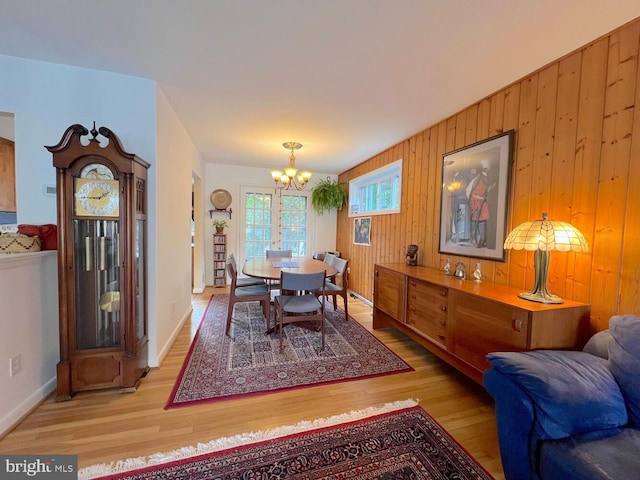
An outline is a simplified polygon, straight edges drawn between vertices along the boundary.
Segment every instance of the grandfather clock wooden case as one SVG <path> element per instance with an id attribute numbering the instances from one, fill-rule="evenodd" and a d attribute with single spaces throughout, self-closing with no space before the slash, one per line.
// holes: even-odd
<path id="1" fill-rule="evenodd" d="M 146 187 L 148 163 L 123 149 L 119 138 L 105 126 L 89 131 L 80 124 L 68 127 L 58 145 L 46 147 L 53 155 L 53 164 L 57 171 L 59 318 L 60 328 L 60 361 L 57 365 L 57 400 L 68 400 L 75 392 L 107 388 L 121 388 L 126 391 L 136 389 L 148 368 L 147 356 L 146 251 L 147 212 Z M 91 132 L 92 137 L 80 140 Z"/>

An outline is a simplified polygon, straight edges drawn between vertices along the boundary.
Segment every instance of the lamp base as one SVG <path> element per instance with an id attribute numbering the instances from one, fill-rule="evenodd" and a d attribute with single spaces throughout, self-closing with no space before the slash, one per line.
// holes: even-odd
<path id="1" fill-rule="evenodd" d="M 547 277 L 550 260 L 550 251 L 535 250 L 534 258 L 535 280 L 535 284 L 533 288 L 530 292 L 525 292 L 518 295 L 521 298 L 531 301 L 548 304 L 562 304 L 564 300 L 560 297 L 549 293 L 547 286 Z"/>
<path id="2" fill-rule="evenodd" d="M 539 292 L 524 292 L 517 295 L 521 298 L 531 301 L 548 304 L 560 304 L 565 303 L 561 297 L 547 293 Z"/>

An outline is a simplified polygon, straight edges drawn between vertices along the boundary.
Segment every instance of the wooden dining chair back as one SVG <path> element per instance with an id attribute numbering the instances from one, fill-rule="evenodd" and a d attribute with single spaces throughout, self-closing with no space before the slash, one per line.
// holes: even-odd
<path id="1" fill-rule="evenodd" d="M 333 254 L 329 253 L 327 253 L 324 258 L 323 261 L 327 266 L 333 267 L 333 263 L 337 257 Z M 335 275 L 333 276 L 328 277 L 328 280 L 333 281 L 334 281 L 335 277 Z"/>
<path id="2" fill-rule="evenodd" d="M 225 332 L 227 336 L 229 332 L 235 304 L 245 302 L 252 302 L 257 301 L 261 303 L 266 324 L 266 329 L 269 330 L 270 326 L 270 301 L 271 297 L 269 289 L 266 284 L 246 286 L 241 287 L 237 285 L 237 269 L 234 261 L 228 261 L 226 265 L 228 274 L 231 279 L 231 284 Z"/>
<path id="3" fill-rule="evenodd" d="M 280 350 L 283 346 L 282 330 L 284 326 L 291 323 L 304 322 L 320 322 L 321 338 L 321 348 L 324 349 L 325 337 L 325 298 L 324 294 L 326 271 L 303 274 L 282 271 L 280 279 L 281 289 L 280 294 L 274 298 L 275 318 L 277 327 L 279 331 Z"/>
<path id="4" fill-rule="evenodd" d="M 249 277 L 243 278 L 236 278 L 236 285 L 240 287 L 258 285 L 267 285 L 264 279 Z M 233 253 L 230 253 L 226 261 L 232 262 L 234 268 L 237 273 L 237 269 L 238 270 L 236 261 Z"/>
<path id="5" fill-rule="evenodd" d="M 333 266 L 333 261 L 334 261 L 336 257 L 334 254 L 328 253 L 327 253 L 323 259 L 324 263 L 330 266 Z"/>
<path id="6" fill-rule="evenodd" d="M 266 250 L 266 258 L 291 258 L 292 256 L 292 250 Z"/>
<path id="7" fill-rule="evenodd" d="M 292 258 L 292 250 L 266 250 L 266 258 Z M 270 280 L 268 284 L 271 291 L 279 290 L 280 286 L 277 280 Z"/>
<path id="8" fill-rule="evenodd" d="M 332 277 L 331 281 L 327 281 L 325 287 L 325 295 L 327 296 L 331 295 L 333 303 L 334 311 L 337 309 L 337 295 L 341 296 L 343 299 L 345 314 L 345 320 L 348 320 L 348 283 L 349 269 L 348 260 L 339 257 L 335 257 L 332 265 L 337 271 L 337 276 Z M 341 281 L 338 284 L 338 275 Z"/>

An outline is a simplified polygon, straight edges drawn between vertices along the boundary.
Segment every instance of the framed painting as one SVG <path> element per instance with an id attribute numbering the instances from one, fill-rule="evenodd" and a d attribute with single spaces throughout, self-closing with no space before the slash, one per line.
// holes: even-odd
<path id="1" fill-rule="evenodd" d="M 358 217 L 354 219 L 354 233 L 353 240 L 354 244 L 370 246 L 371 221 L 371 217 Z"/>
<path id="2" fill-rule="evenodd" d="M 440 222 L 439 253 L 501 261 L 505 260 L 504 242 L 506 235 L 507 216 L 513 153 L 514 129 L 449 153 L 445 153 L 442 158 L 442 180 Z"/>

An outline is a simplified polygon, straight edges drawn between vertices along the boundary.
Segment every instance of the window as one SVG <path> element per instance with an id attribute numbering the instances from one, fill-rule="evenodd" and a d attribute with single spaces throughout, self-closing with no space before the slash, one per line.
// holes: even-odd
<path id="1" fill-rule="evenodd" d="M 285 194 L 282 196 L 281 229 L 281 242 L 283 250 L 292 250 L 293 256 L 307 256 L 307 226 L 308 222 L 307 207 L 308 200 L 306 196 L 291 195 Z"/>
<path id="2" fill-rule="evenodd" d="M 272 249 L 272 233 L 273 229 L 272 202 L 273 193 L 253 192 L 246 192 L 244 197 L 245 203 L 245 259 L 264 256 L 266 250 Z"/>
<path id="3" fill-rule="evenodd" d="M 388 165 L 361 176 L 349 182 L 349 217 L 355 216 L 400 213 L 402 167 L 402 158 Z"/>
<path id="4" fill-rule="evenodd" d="M 242 241 L 242 251 L 245 259 L 257 257 L 264 257 L 267 249 L 291 250 L 294 257 L 308 255 L 309 224 L 308 207 L 309 201 L 306 195 L 298 192 L 292 193 L 279 190 L 274 194 L 273 189 L 255 188 L 243 188 L 243 195 L 245 215 L 245 233 Z"/>

